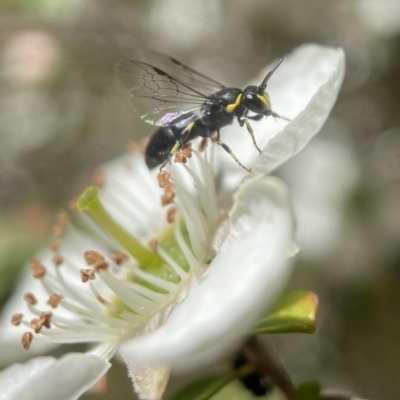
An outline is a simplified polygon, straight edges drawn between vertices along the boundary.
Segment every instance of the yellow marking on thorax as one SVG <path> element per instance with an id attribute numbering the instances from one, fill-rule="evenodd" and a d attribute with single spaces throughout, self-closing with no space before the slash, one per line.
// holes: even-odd
<path id="1" fill-rule="evenodd" d="M 257 96 L 264 104 L 269 111 L 271 108 L 271 103 L 269 95 L 268 96 L 267 92 L 264 92 L 263 95 L 257 95 Z"/>
<path id="2" fill-rule="evenodd" d="M 235 103 L 227 105 L 226 108 L 226 109 L 228 113 L 232 113 L 239 104 L 240 104 L 242 96 L 242 93 L 240 93 L 236 99 Z"/>

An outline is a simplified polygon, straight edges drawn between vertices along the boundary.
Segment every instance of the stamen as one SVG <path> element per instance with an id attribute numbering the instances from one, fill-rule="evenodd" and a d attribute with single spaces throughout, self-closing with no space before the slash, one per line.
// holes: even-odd
<path id="1" fill-rule="evenodd" d="M 85 283 L 90 280 L 94 280 L 95 278 L 95 271 L 92 269 L 81 269 L 80 272 L 81 279 L 83 283 Z"/>
<path id="2" fill-rule="evenodd" d="M 31 262 L 31 268 L 33 273 L 33 277 L 36 279 L 40 279 L 44 277 L 46 273 L 46 269 L 37 259 L 33 259 Z"/>
<path id="3" fill-rule="evenodd" d="M 63 259 L 62 255 L 57 253 L 58 254 L 56 254 L 52 257 L 52 261 L 55 266 L 59 266 L 63 263 L 64 259 Z"/>
<path id="4" fill-rule="evenodd" d="M 84 258 L 88 265 L 93 265 L 99 262 L 103 262 L 104 260 L 104 256 L 103 256 L 98 252 L 91 250 L 89 250 L 84 252 Z"/>
<path id="5" fill-rule="evenodd" d="M 113 253 L 111 257 L 113 260 L 117 265 L 121 265 L 126 261 L 128 260 L 128 256 L 124 253 L 120 251 L 117 251 Z"/>
<path id="6" fill-rule="evenodd" d="M 168 223 L 173 223 L 175 220 L 177 212 L 177 209 L 173 207 L 169 209 L 167 213 L 167 217 L 166 218 Z"/>
<path id="7" fill-rule="evenodd" d="M 59 294 L 53 293 L 48 300 L 47 303 L 49 305 L 53 308 L 57 308 L 59 304 L 64 297 L 65 296 L 63 296 Z"/>
<path id="8" fill-rule="evenodd" d="M 28 292 L 24 294 L 23 298 L 28 304 L 29 305 L 35 305 L 37 304 L 37 300 L 35 296 L 32 293 Z"/>
<path id="9" fill-rule="evenodd" d="M 32 333 L 30 332 L 25 332 L 22 337 L 21 341 L 22 345 L 25 350 L 29 350 L 30 347 L 34 337 Z"/>
<path id="10" fill-rule="evenodd" d="M 21 313 L 16 313 L 12 315 L 11 320 L 11 324 L 15 326 L 19 326 L 22 320 L 23 316 L 23 314 Z"/>
<path id="11" fill-rule="evenodd" d="M 158 173 L 157 177 L 160 188 L 164 188 L 171 183 L 170 182 L 171 173 L 165 170 L 163 170 Z"/>

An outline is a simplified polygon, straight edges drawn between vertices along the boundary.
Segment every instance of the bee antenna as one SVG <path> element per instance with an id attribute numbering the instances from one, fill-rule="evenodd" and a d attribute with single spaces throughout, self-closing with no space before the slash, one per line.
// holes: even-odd
<path id="1" fill-rule="evenodd" d="M 278 60 L 267 74 L 259 87 L 261 89 L 264 91 L 267 85 L 267 83 L 278 67 L 280 66 L 284 59 L 284 57 L 283 57 L 279 59 Z"/>

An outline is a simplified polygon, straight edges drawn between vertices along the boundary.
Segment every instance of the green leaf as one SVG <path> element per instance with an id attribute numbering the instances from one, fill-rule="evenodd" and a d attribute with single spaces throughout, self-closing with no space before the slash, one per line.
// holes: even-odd
<path id="1" fill-rule="evenodd" d="M 275 302 L 268 312 L 266 316 L 259 320 L 254 327 L 252 331 L 253 334 L 288 333 L 315 333 L 316 316 L 318 305 L 318 298 L 315 293 L 306 291 L 293 291 L 284 294 L 279 298 Z"/>
<path id="2" fill-rule="evenodd" d="M 296 389 L 296 400 L 318 400 L 320 397 L 321 388 L 319 383 L 315 381 L 307 381 L 307 382 L 300 383 Z"/>

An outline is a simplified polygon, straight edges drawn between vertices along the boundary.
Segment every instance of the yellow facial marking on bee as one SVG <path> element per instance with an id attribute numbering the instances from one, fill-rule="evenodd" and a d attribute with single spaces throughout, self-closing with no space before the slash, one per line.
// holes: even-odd
<path id="1" fill-rule="evenodd" d="M 226 109 L 228 113 L 232 113 L 235 109 L 240 103 L 241 102 L 242 94 L 239 94 L 237 98 L 236 99 L 235 103 L 231 104 L 230 103 L 227 107 L 226 105 Z"/>
<path id="2" fill-rule="evenodd" d="M 262 101 L 268 110 L 272 109 L 271 108 L 271 102 L 269 96 L 265 91 L 263 95 L 257 95 L 258 99 Z"/>

